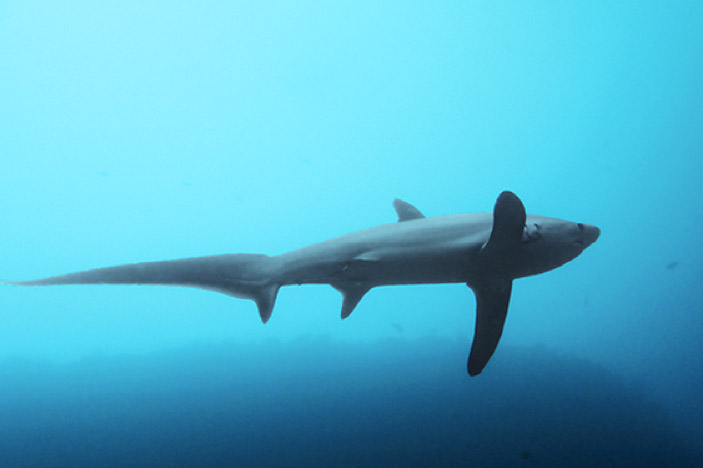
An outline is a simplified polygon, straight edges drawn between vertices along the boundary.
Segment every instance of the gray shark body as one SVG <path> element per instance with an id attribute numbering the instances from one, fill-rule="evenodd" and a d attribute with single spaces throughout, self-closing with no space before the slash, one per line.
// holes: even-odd
<path id="1" fill-rule="evenodd" d="M 597 239 L 600 232 L 597 227 L 534 215 L 527 215 L 521 201 L 512 192 L 504 192 L 498 197 L 493 213 L 464 214 L 425 218 L 415 207 L 400 200 L 394 201 L 398 222 L 365 229 L 276 256 L 253 254 L 233 254 L 124 265 L 90 270 L 35 280 L 10 283 L 26 286 L 80 284 L 145 284 L 193 287 L 215 291 L 256 301 L 261 320 L 265 323 L 269 320 L 279 288 L 284 285 L 314 283 L 331 285 L 343 294 L 342 318 L 348 317 L 364 295 L 374 286 L 434 283 L 466 283 L 476 294 L 477 311 L 475 333 L 467 365 L 468 373 L 473 376 L 481 372 L 495 350 L 502 333 L 514 279 L 546 272 L 572 260 Z"/>

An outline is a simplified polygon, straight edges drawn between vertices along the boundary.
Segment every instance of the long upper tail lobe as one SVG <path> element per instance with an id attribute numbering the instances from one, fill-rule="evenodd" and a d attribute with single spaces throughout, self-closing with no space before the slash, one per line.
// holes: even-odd
<path id="1" fill-rule="evenodd" d="M 256 302 L 261 319 L 265 323 L 270 317 L 280 285 L 276 265 L 271 257 L 260 254 L 229 254 L 164 261 L 137 263 L 89 270 L 34 280 L 7 283 L 22 286 L 65 285 L 78 284 L 126 284 L 180 286 L 204 289 L 218 292 L 240 298 L 251 299 Z"/>

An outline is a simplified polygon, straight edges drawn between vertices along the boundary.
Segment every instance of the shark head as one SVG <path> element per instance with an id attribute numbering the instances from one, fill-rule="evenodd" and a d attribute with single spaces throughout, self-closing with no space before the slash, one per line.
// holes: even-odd
<path id="1" fill-rule="evenodd" d="M 600 228 L 592 225 L 533 215 L 527 215 L 520 248 L 520 259 L 517 277 L 531 276 L 552 270 L 574 259 L 599 238 Z"/>
<path id="2" fill-rule="evenodd" d="M 466 284 L 472 288 L 476 296 L 477 311 L 473 342 L 467 363 L 467 370 L 470 376 L 479 375 L 495 350 L 502 334 L 512 289 L 512 279 L 538 274 L 554 269 L 575 258 L 596 241 L 601 231 L 594 226 L 535 215 L 527 215 L 521 200 L 512 192 L 504 191 L 499 196 L 494 207 L 491 235 L 476 256 L 479 273 Z"/>

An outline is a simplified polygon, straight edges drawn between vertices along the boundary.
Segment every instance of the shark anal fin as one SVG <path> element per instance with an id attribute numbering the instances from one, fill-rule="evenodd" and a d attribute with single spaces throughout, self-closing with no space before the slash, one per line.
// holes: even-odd
<path id="1" fill-rule="evenodd" d="M 473 341 L 467 364 L 467 370 L 470 376 L 477 376 L 483 369 L 493 354 L 501 337 L 506 317 L 512 289 L 512 281 L 508 279 L 494 279 L 496 280 L 483 282 L 479 285 L 469 285 L 475 293 L 477 306 L 476 315 L 476 321 Z"/>
<path id="2" fill-rule="evenodd" d="M 400 199 L 396 198 L 393 202 L 393 206 L 397 214 L 398 218 L 398 222 L 406 221 L 425 217 L 416 207 Z"/>
<path id="3" fill-rule="evenodd" d="M 333 284 L 331 285 L 343 295 L 343 300 L 341 312 L 341 318 L 344 319 L 348 317 L 366 293 L 371 289 L 371 285 L 364 283 L 359 283 L 355 282 L 353 283 Z"/>
<path id="4" fill-rule="evenodd" d="M 265 324 L 270 319 L 277 295 L 281 285 L 279 284 L 269 284 L 257 290 L 253 298 L 257 306 L 261 321 Z"/>

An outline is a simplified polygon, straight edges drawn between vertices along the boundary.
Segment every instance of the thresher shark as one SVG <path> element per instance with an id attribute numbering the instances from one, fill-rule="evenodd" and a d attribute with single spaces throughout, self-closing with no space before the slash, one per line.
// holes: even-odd
<path id="1" fill-rule="evenodd" d="M 595 226 L 535 215 L 527 215 L 521 200 L 512 192 L 504 191 L 498 197 L 492 213 L 479 213 L 426 217 L 415 207 L 399 199 L 393 201 L 399 222 L 365 229 L 275 256 L 256 254 L 231 254 L 131 264 L 89 270 L 40 279 L 6 283 L 25 286 L 84 284 L 125 284 L 181 286 L 205 289 L 255 301 L 262 323 L 269 320 L 280 286 L 298 284 L 329 284 L 343 294 L 341 318 L 348 317 L 365 294 L 372 288 L 380 286 L 434 283 L 464 283 L 474 291 L 477 305 L 475 331 L 467 365 L 468 375 L 475 376 L 481 372 L 495 351 L 503 330 L 514 279 L 544 273 L 576 258 L 599 237 L 601 231 Z"/>

